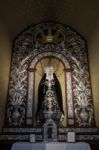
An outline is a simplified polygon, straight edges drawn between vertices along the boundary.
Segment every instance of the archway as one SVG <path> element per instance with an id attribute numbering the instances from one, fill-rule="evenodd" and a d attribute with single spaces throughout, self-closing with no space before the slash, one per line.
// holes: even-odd
<path id="1" fill-rule="evenodd" d="M 66 126 L 74 125 L 74 118 L 73 105 L 72 90 L 71 73 L 71 68 L 69 63 L 65 57 L 61 54 L 59 54 L 51 52 L 45 52 L 38 55 L 33 59 L 29 65 L 28 72 L 28 96 L 27 103 L 28 101 L 27 108 L 27 124 L 31 122 L 28 120 L 32 119 L 30 120 L 32 121 L 34 126 L 35 126 L 35 117 L 37 102 L 36 98 L 37 92 L 36 93 L 38 85 L 40 79 L 38 77 L 37 79 L 38 74 L 37 67 L 39 64 L 41 60 L 46 61 L 50 60 L 49 59 L 49 58 L 55 61 L 59 61 L 63 70 L 64 81 L 62 81 L 62 78 L 60 79 L 61 85 L 65 86 L 61 88 L 64 94 L 63 99 L 65 114 L 65 119 L 63 124 L 66 128 Z M 68 108 L 66 112 L 66 107 Z M 66 119 L 66 115 L 67 117 L 67 122 Z M 62 83 L 63 82 L 64 82 L 63 85 Z M 37 87 L 36 85 L 37 83 Z M 31 118 L 30 117 L 31 114 Z M 29 115 L 29 119 L 28 117 Z"/>

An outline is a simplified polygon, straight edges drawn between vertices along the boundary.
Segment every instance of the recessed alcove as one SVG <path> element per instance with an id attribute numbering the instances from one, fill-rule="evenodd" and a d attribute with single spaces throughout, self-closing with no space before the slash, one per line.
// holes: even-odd
<path id="1" fill-rule="evenodd" d="M 36 69 L 35 74 L 35 84 L 34 88 L 35 86 L 34 99 L 34 110 L 35 108 L 34 112 L 35 112 L 33 116 L 34 116 L 35 119 L 37 109 L 38 97 L 38 88 L 40 81 L 41 80 L 44 73 L 44 69 L 48 66 L 53 66 L 55 70 L 55 73 L 60 83 L 62 91 L 63 107 L 65 113 L 65 117 L 63 122 L 62 123 L 65 128 L 67 125 L 67 105 L 66 94 L 65 90 L 66 92 L 66 84 L 65 71 L 63 63 L 62 64 L 61 60 L 57 59 L 57 57 L 53 57 L 49 56 L 51 57 L 45 57 L 39 60 L 36 65 L 35 68 Z"/>

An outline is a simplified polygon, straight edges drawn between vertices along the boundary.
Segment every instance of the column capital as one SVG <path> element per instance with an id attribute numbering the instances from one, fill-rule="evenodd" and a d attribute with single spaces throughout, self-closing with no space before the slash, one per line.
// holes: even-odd
<path id="1" fill-rule="evenodd" d="M 34 68 L 28 68 L 27 70 L 30 72 L 35 72 L 37 70 Z"/>
<path id="2" fill-rule="evenodd" d="M 71 68 L 64 68 L 64 71 L 67 72 L 71 72 Z"/>

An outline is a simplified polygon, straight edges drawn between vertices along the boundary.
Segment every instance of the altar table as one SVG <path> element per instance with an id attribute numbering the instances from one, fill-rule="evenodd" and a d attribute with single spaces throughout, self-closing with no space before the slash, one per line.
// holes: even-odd
<path id="1" fill-rule="evenodd" d="M 90 145 L 87 143 L 82 142 L 72 143 L 65 143 L 59 142 L 61 143 L 55 142 L 53 142 L 49 143 L 51 142 L 47 143 L 43 142 L 41 143 L 35 143 L 21 142 L 16 142 L 18 143 L 14 143 L 12 146 L 11 150 L 91 150 Z"/>

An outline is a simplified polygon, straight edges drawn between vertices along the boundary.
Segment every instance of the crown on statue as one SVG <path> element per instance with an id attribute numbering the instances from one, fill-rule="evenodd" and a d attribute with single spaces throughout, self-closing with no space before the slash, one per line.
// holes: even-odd
<path id="1" fill-rule="evenodd" d="M 54 44 L 60 43 L 63 39 L 63 34 L 59 31 L 50 27 L 48 29 L 44 29 L 40 32 L 38 33 L 37 38 L 37 39 L 39 42 L 44 44 L 45 43 L 56 43 Z"/>

